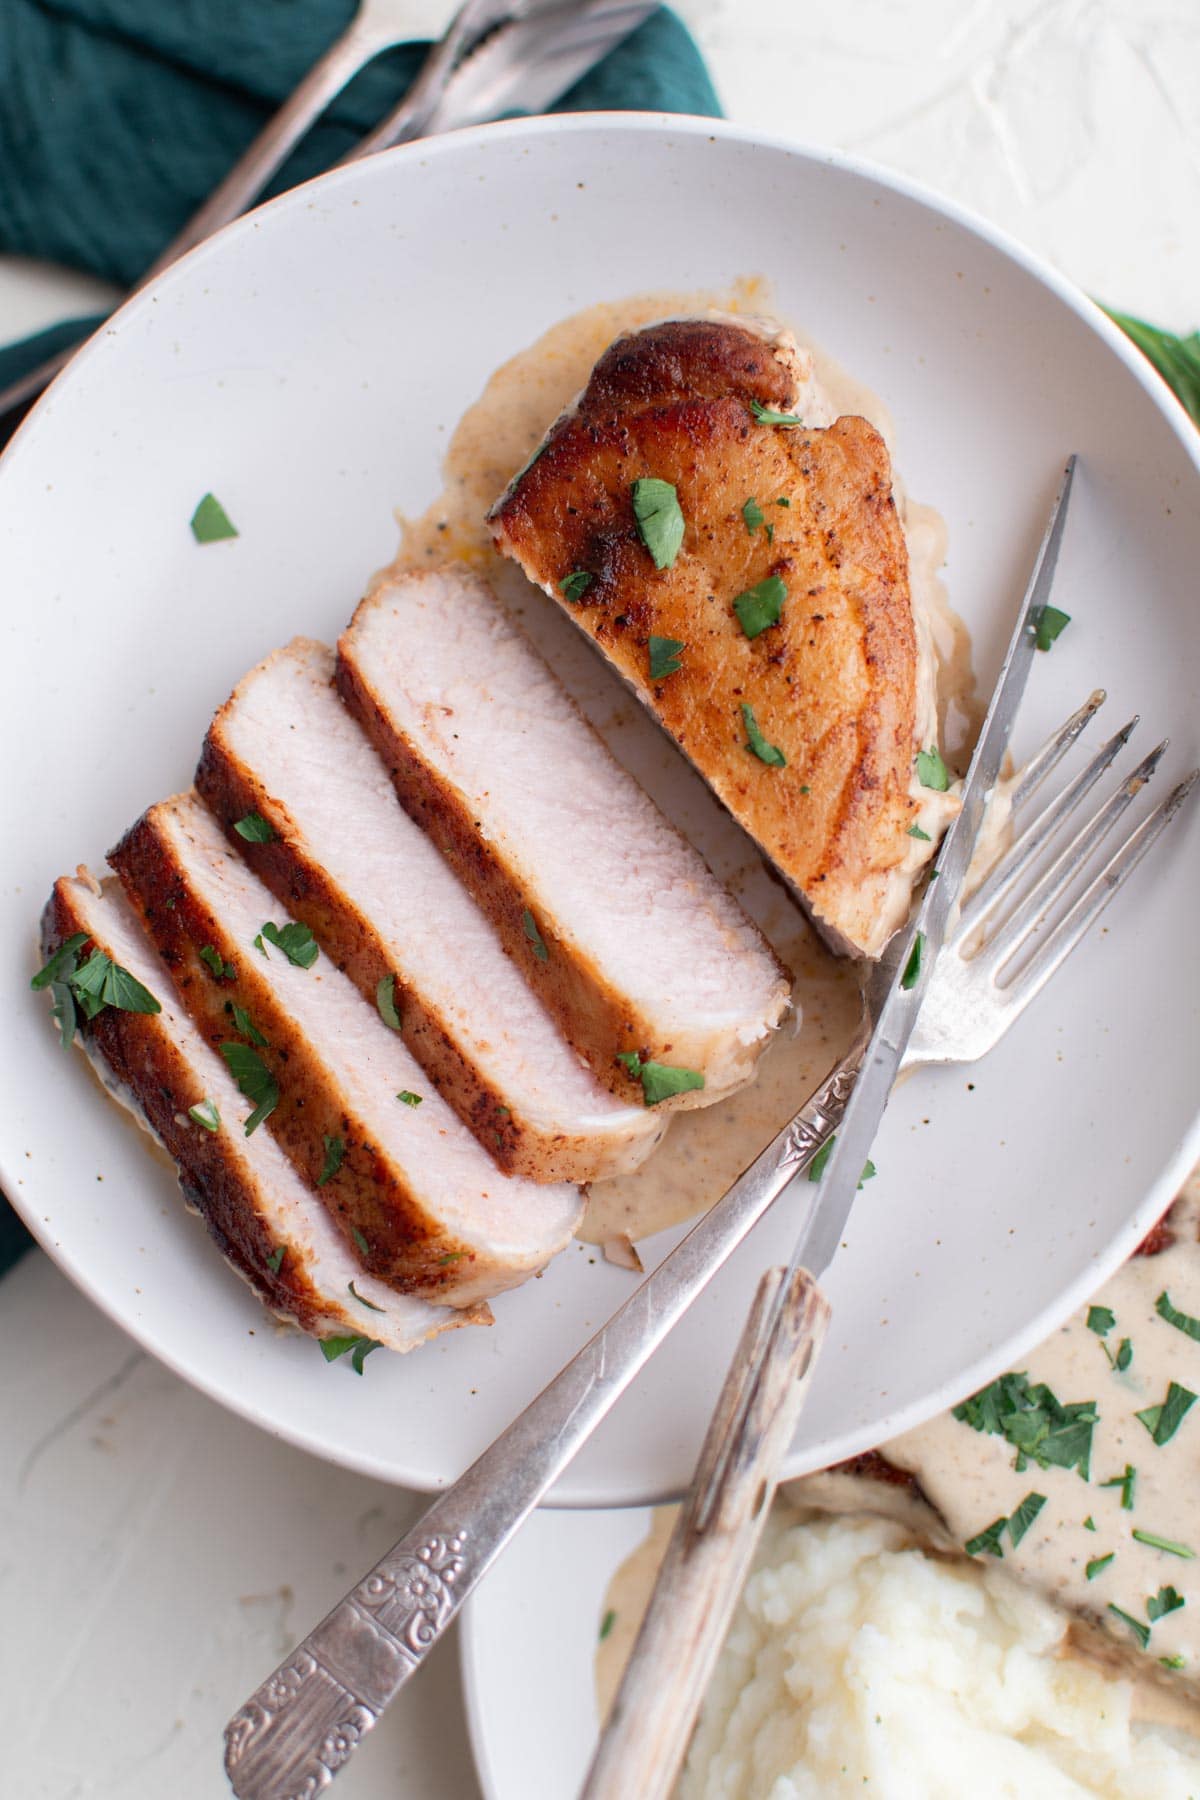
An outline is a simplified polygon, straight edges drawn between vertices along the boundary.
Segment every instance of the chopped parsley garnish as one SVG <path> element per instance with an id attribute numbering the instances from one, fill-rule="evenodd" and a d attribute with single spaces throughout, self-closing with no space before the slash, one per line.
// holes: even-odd
<path id="1" fill-rule="evenodd" d="M 361 1255 L 365 1257 L 371 1255 L 371 1247 L 363 1233 L 356 1227 L 352 1227 L 352 1238 Z"/>
<path id="2" fill-rule="evenodd" d="M 1181 1654 L 1177 1653 L 1171 1656 L 1162 1656 L 1157 1659 L 1163 1667 L 1174 1670 L 1178 1670 L 1186 1667 L 1186 1658 Z"/>
<path id="3" fill-rule="evenodd" d="M 1092 1516 L 1088 1515 L 1083 1522 L 1083 1528 L 1094 1533 L 1097 1528 Z"/>
<path id="4" fill-rule="evenodd" d="M 233 1019 L 236 1029 L 253 1044 L 259 1047 L 269 1047 L 268 1040 L 257 1028 L 248 1012 L 234 1001 L 227 1008 Z"/>
<path id="5" fill-rule="evenodd" d="M 93 1019 L 107 1007 L 138 1014 L 155 1015 L 161 1011 L 161 1004 L 134 976 L 98 949 L 93 949 L 86 962 L 67 977 L 65 984 L 74 996 L 86 1018 Z"/>
<path id="6" fill-rule="evenodd" d="M 660 681 L 679 671 L 681 666 L 680 654 L 686 646 L 685 641 L 660 636 L 650 635 L 648 642 L 649 668 L 649 676 L 652 681 Z"/>
<path id="7" fill-rule="evenodd" d="M 1035 629 L 1035 646 L 1040 651 L 1049 651 L 1054 643 L 1071 620 L 1071 616 L 1053 606 L 1047 605 L 1039 609 Z"/>
<path id="8" fill-rule="evenodd" d="M 791 504 L 790 498 L 782 496 L 775 499 L 775 505 L 785 508 L 790 508 Z"/>
<path id="9" fill-rule="evenodd" d="M 254 946 L 258 949 L 263 956 L 269 960 L 269 954 L 264 943 L 262 934 L 260 931 L 252 941 Z"/>
<path id="10" fill-rule="evenodd" d="M 1001 1539 L 1008 1522 L 1007 1517 L 1001 1516 L 985 1529 L 965 1543 L 964 1547 L 967 1553 L 973 1555 L 987 1554 L 999 1558 L 1003 1557 Z"/>
<path id="11" fill-rule="evenodd" d="M 31 979 L 30 988 L 38 992 L 57 981 L 66 981 L 74 972 L 78 958 L 78 952 L 88 940 L 87 933 L 80 932 L 70 936 L 56 949 L 38 972 Z"/>
<path id="12" fill-rule="evenodd" d="M 703 1089 L 706 1083 L 703 1073 L 650 1060 L 643 1060 L 637 1052 L 618 1053 L 617 1058 L 642 1085 L 645 1107 L 651 1107 L 682 1092 Z"/>
<path id="13" fill-rule="evenodd" d="M 220 502 L 211 492 L 205 494 L 196 507 L 189 523 L 196 543 L 203 544 L 234 538 L 239 535 Z"/>
<path id="14" fill-rule="evenodd" d="M 1170 1584 L 1159 1588 L 1157 1595 L 1147 1598 L 1146 1606 L 1147 1616 L 1152 1623 L 1174 1611 L 1183 1608 L 1187 1602 Z"/>
<path id="15" fill-rule="evenodd" d="M 779 622 L 787 591 L 784 581 L 777 575 L 772 575 L 735 597 L 732 604 L 745 635 L 752 639 Z"/>
<path id="16" fill-rule="evenodd" d="M 1088 1329 L 1102 1338 L 1113 1328 L 1116 1322 L 1115 1314 L 1110 1308 L 1100 1305 L 1091 1305 L 1088 1310 L 1086 1321 Z"/>
<path id="17" fill-rule="evenodd" d="M 241 1093 L 256 1104 L 245 1122 L 244 1131 L 248 1137 L 275 1109 L 279 1101 L 279 1087 L 273 1075 L 254 1049 L 240 1042 L 224 1042 L 219 1048 Z"/>
<path id="18" fill-rule="evenodd" d="M 599 1631 L 599 1641 L 604 1641 L 611 1633 L 617 1617 L 616 1612 L 612 1609 L 608 1609 L 605 1613 Z"/>
<path id="19" fill-rule="evenodd" d="M 394 974 L 389 974 L 381 978 L 376 987 L 376 1002 L 378 1013 L 385 1024 L 394 1031 L 399 1032 L 402 1027 L 401 1018 L 395 1003 L 395 988 L 396 978 Z"/>
<path id="20" fill-rule="evenodd" d="M 216 979 L 233 978 L 236 973 L 234 966 L 225 962 L 216 949 L 209 944 L 200 949 L 198 954 Z"/>
<path id="21" fill-rule="evenodd" d="M 51 1016 L 59 1027 L 61 1047 L 68 1050 L 73 1042 L 76 1026 L 76 1002 L 70 986 L 66 982 L 55 981 L 49 985 L 52 998 Z"/>
<path id="22" fill-rule="evenodd" d="M 918 823 L 914 823 L 908 827 L 906 834 L 915 839 L 922 841 L 928 842 L 932 841 L 931 836 L 921 828 Z"/>
<path id="23" fill-rule="evenodd" d="M 577 570 L 562 579 L 558 584 L 561 592 L 568 601 L 574 603 L 580 600 L 595 578 L 587 571 Z"/>
<path id="24" fill-rule="evenodd" d="M 1185 1560 L 1195 1559 L 1196 1552 L 1188 1546 L 1164 1538 L 1154 1533 L 1134 1528 L 1131 1534 L 1139 1543 Z"/>
<path id="25" fill-rule="evenodd" d="M 1173 1306 L 1165 1289 L 1158 1297 L 1155 1303 L 1156 1313 L 1169 1324 L 1175 1327 L 1196 1341 L 1200 1341 L 1200 1319 L 1182 1312 Z"/>
<path id="26" fill-rule="evenodd" d="M 747 747 L 760 761 L 771 767 L 786 767 L 786 756 L 780 748 L 769 743 L 764 737 L 757 723 L 752 707 L 743 701 L 740 708 L 749 741 Z"/>
<path id="27" fill-rule="evenodd" d="M 403 1090 L 398 1093 L 396 1097 L 400 1102 L 410 1107 L 418 1107 L 422 1102 L 422 1096 L 409 1090 Z"/>
<path id="28" fill-rule="evenodd" d="M 1156 1446 L 1161 1447 L 1172 1439 L 1197 1397 L 1194 1393 L 1171 1380 L 1164 1402 L 1134 1414 L 1150 1434 Z"/>
<path id="29" fill-rule="evenodd" d="M 337 1175 L 341 1168 L 345 1151 L 345 1140 L 339 1135 L 324 1134 L 322 1139 L 325 1153 L 323 1166 L 315 1184 L 321 1188 Z"/>
<path id="30" fill-rule="evenodd" d="M 684 519 L 674 484 L 651 477 L 634 480 L 631 491 L 633 510 L 641 538 L 658 570 L 671 568 L 677 556 L 684 536 Z"/>
<path id="31" fill-rule="evenodd" d="M 1115 1553 L 1110 1553 L 1087 1562 L 1085 1570 L 1086 1578 L 1089 1582 L 1096 1578 L 1100 1573 L 1114 1561 Z"/>
<path id="32" fill-rule="evenodd" d="M 943 792 L 948 790 L 950 777 L 947 767 L 936 745 L 932 745 L 928 750 L 919 751 L 916 758 L 917 775 L 921 785 L 931 790 Z"/>
<path id="33" fill-rule="evenodd" d="M 281 1244 L 276 1247 L 267 1261 L 267 1266 L 273 1274 L 278 1274 L 282 1266 L 286 1252 L 286 1246 Z"/>
<path id="34" fill-rule="evenodd" d="M 332 1362 L 349 1353 L 354 1370 L 360 1377 L 363 1373 L 363 1364 L 366 1356 L 376 1349 L 381 1347 L 379 1341 L 365 1336 L 347 1335 L 327 1338 L 320 1341 L 321 1350 L 327 1362 Z"/>
<path id="35" fill-rule="evenodd" d="M 276 840 L 277 834 L 273 827 L 258 812 L 252 812 L 235 822 L 233 829 L 243 840 L 253 843 L 266 843 Z"/>
<path id="36" fill-rule="evenodd" d="M 1135 1467 L 1126 1464 L 1123 1474 L 1111 1478 L 1099 1484 L 1103 1488 L 1121 1488 L 1121 1509 L 1126 1510 L 1133 1510 L 1137 1476 Z"/>
<path id="37" fill-rule="evenodd" d="M 1008 1520 L 1008 1528 L 1011 1541 L 1014 1548 L 1018 1545 L 1046 1504 L 1046 1496 L 1035 1492 L 1029 1492 L 1023 1499 Z"/>
<path id="38" fill-rule="evenodd" d="M 217 1106 L 211 1098 L 206 1097 L 188 1109 L 188 1116 L 198 1125 L 210 1133 L 215 1134 L 220 1130 L 220 1118 Z"/>
<path id="39" fill-rule="evenodd" d="M 348 1285 L 348 1291 L 361 1305 L 371 1310 L 383 1313 L 385 1309 L 370 1301 L 360 1294 L 351 1279 Z"/>
<path id="40" fill-rule="evenodd" d="M 281 928 L 270 921 L 262 925 L 261 935 L 266 941 L 282 951 L 293 965 L 306 970 L 312 967 L 319 955 L 319 949 L 311 930 L 303 924 L 290 922 Z"/>
<path id="41" fill-rule="evenodd" d="M 836 1132 L 820 1147 L 809 1166 L 808 1180 L 815 1182 L 821 1179 L 834 1147 Z M 877 1174 L 876 1166 L 869 1158 L 864 1166 L 858 1186 L 859 1191 L 865 1182 Z"/>
<path id="42" fill-rule="evenodd" d="M 744 504 L 741 510 L 743 519 L 749 534 L 753 535 L 765 522 L 765 516 L 754 497 L 750 497 Z"/>
<path id="43" fill-rule="evenodd" d="M 768 426 L 797 427 L 802 426 L 804 422 L 798 415 L 784 413 L 765 406 L 753 398 L 750 402 L 750 409 L 756 423 Z"/>
<path id="44" fill-rule="evenodd" d="M 531 946 L 536 957 L 543 962 L 548 961 L 548 949 L 541 935 L 533 914 L 527 907 L 523 912 L 524 933 Z"/>
<path id="45" fill-rule="evenodd" d="M 1133 1354 L 1131 1340 L 1126 1338 L 1121 1340 L 1115 1356 L 1112 1360 L 1113 1366 L 1117 1372 L 1125 1372 L 1131 1364 Z"/>
<path id="46" fill-rule="evenodd" d="M 901 979 L 901 989 L 910 991 L 916 984 L 920 975 L 923 949 L 925 940 L 924 933 L 917 931 L 908 961 Z"/>
<path id="47" fill-rule="evenodd" d="M 1135 1619 L 1129 1614 L 1113 1603 L 1108 1603 L 1108 1610 L 1128 1626 L 1134 1634 L 1140 1646 L 1144 1650 L 1148 1648 L 1150 1636 L 1150 1627 Z"/>
<path id="48" fill-rule="evenodd" d="M 460 1251 L 445 1254 L 438 1259 L 438 1266 L 446 1266 L 463 1259 L 465 1252 Z"/>
<path id="49" fill-rule="evenodd" d="M 1063 1404 L 1044 1383 L 1030 1384 L 1026 1373 L 1007 1373 L 953 1409 L 955 1418 L 979 1431 L 1002 1436 L 1018 1451 L 1013 1466 L 1020 1472 L 1031 1460 L 1041 1467 L 1075 1468 L 1083 1481 L 1089 1478 L 1092 1437 L 1097 1415 L 1095 1401 Z"/>

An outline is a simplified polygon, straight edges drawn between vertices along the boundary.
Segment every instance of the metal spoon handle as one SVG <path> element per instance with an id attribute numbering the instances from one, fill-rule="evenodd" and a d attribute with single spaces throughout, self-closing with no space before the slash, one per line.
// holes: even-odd
<path id="1" fill-rule="evenodd" d="M 226 1770 L 239 1800 L 285 1800 L 299 1792 L 318 1792 L 344 1762 L 456 1616 L 461 1604 L 699 1293 L 790 1182 L 803 1173 L 827 1137 L 836 1129 L 854 1084 L 867 1036 L 865 1029 L 803 1108 L 615 1314 L 462 1476 L 305 1639 L 238 1712 L 226 1728 Z"/>

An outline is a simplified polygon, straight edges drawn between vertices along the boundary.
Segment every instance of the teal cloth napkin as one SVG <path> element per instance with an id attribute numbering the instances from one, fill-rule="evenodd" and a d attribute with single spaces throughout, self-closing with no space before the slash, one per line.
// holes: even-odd
<path id="1" fill-rule="evenodd" d="M 0 0 L 0 252 L 51 259 L 130 286 L 167 244 L 349 20 L 355 0 Z M 649 110 L 719 116 L 720 106 L 703 61 L 683 24 L 665 7 L 652 15 L 563 98 L 558 111 Z M 270 192 L 281 191 L 326 169 L 397 102 L 429 47 L 415 41 L 379 58 L 344 90 L 286 165 Z M 98 318 L 69 321 L 0 349 L 0 388 L 100 322 Z M 34 1241 L 0 1196 L 0 1275 Z"/>

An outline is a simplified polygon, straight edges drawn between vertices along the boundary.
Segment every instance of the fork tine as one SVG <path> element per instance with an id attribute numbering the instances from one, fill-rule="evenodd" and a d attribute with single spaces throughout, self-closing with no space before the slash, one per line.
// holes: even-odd
<path id="1" fill-rule="evenodd" d="M 1107 697 L 1106 690 L 1097 689 L 1045 743 L 1026 764 L 1012 795 L 1012 805 L 1014 810 L 1025 802 L 1052 770 L 1090 722 Z"/>
<path id="2" fill-rule="evenodd" d="M 1009 893 L 1042 845 L 1052 836 L 1104 773 L 1127 742 L 1139 721 L 1137 714 L 1103 745 L 1093 759 L 1043 811 L 1019 835 L 962 910 L 958 934 L 961 938 L 974 931 Z"/>
<path id="3" fill-rule="evenodd" d="M 983 944 L 980 953 L 997 975 L 1037 922 L 1066 891 L 1074 875 L 1081 871 L 1125 810 L 1151 777 L 1167 747 L 1167 740 L 1163 740 L 1142 761 L 1076 833 L 1040 876 L 1033 887 L 992 938 Z"/>
<path id="4" fill-rule="evenodd" d="M 1193 770 L 1144 822 L 1131 834 L 1099 873 L 1004 993 L 1016 1013 L 1024 1009 L 1067 958 L 1126 879 L 1188 799 L 1200 778 L 1200 769 Z"/>

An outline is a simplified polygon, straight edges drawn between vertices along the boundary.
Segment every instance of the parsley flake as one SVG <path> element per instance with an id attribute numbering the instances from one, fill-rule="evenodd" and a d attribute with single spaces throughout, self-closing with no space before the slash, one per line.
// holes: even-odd
<path id="1" fill-rule="evenodd" d="M 1031 1384 L 1026 1373 L 1007 1373 L 953 1409 L 955 1418 L 979 1431 L 1004 1436 L 1017 1452 L 1014 1466 L 1021 1471 L 1031 1460 L 1042 1468 L 1053 1466 L 1076 1470 L 1083 1480 L 1088 1480 L 1093 1432 L 1097 1417 L 1095 1401 L 1063 1404 L 1044 1383 Z"/>
<path id="2" fill-rule="evenodd" d="M 917 774 L 921 785 L 931 790 L 943 792 L 948 790 L 950 778 L 948 769 L 936 745 L 932 745 L 929 749 L 918 752 L 916 759 Z"/>
<path id="3" fill-rule="evenodd" d="M 733 608 L 745 635 L 753 640 L 765 630 L 779 622 L 787 591 L 784 581 L 777 575 L 772 575 L 733 598 Z"/>
<path id="4" fill-rule="evenodd" d="M 639 534 L 657 569 L 662 570 L 672 567 L 681 546 L 684 533 L 684 519 L 674 484 L 651 477 L 634 480 L 631 490 L 632 503 Z"/>
<path id="5" fill-rule="evenodd" d="M 1131 1534 L 1139 1543 L 1185 1560 L 1195 1559 L 1196 1552 L 1189 1547 L 1173 1540 L 1168 1540 L 1154 1533 L 1134 1527 Z"/>
<path id="6" fill-rule="evenodd" d="M 293 965 L 306 970 L 312 967 L 319 955 L 319 948 L 310 929 L 301 923 L 290 922 L 281 928 L 269 921 L 262 925 L 261 935 L 266 941 L 282 951 Z"/>
<path id="7" fill-rule="evenodd" d="M 1183 1608 L 1187 1602 L 1172 1585 L 1166 1585 L 1159 1588 L 1157 1595 L 1148 1597 L 1146 1603 L 1147 1616 L 1152 1623 L 1174 1611 Z"/>
<path id="8" fill-rule="evenodd" d="M 616 1621 L 617 1613 L 612 1609 L 608 1609 L 605 1613 L 599 1631 L 599 1641 L 604 1641 L 610 1634 Z"/>
<path id="9" fill-rule="evenodd" d="M 642 1085 L 645 1107 L 652 1107 L 669 1098 L 684 1092 L 704 1089 L 705 1077 L 701 1072 L 665 1064 L 649 1059 L 643 1060 L 637 1052 L 618 1053 L 617 1058 Z"/>
<path id="10" fill-rule="evenodd" d="M 1040 651 L 1049 651 L 1066 626 L 1070 623 L 1072 617 L 1054 606 L 1046 605 L 1039 609 L 1035 627 L 1035 646 Z"/>
<path id="11" fill-rule="evenodd" d="M 973 1555 L 987 1554 L 999 1558 L 1003 1558 L 1001 1539 L 1008 1522 L 1007 1517 L 1001 1516 L 985 1529 L 965 1543 L 964 1547 L 967 1553 Z"/>
<path id="12" fill-rule="evenodd" d="M 286 1252 L 286 1246 L 281 1244 L 276 1247 L 267 1261 L 267 1267 L 274 1274 L 278 1274 L 282 1266 Z"/>
<path id="13" fill-rule="evenodd" d="M 837 1134 L 833 1133 L 820 1147 L 809 1166 L 808 1180 L 815 1182 L 821 1179 L 833 1150 Z M 876 1166 L 869 1158 L 864 1166 L 857 1190 L 861 1191 L 863 1184 L 877 1174 Z"/>
<path id="14" fill-rule="evenodd" d="M 743 701 L 740 708 L 749 741 L 746 747 L 763 763 L 774 768 L 786 766 L 786 756 L 780 748 L 769 743 L 764 737 L 758 725 L 752 707 Z"/>
<path id="15" fill-rule="evenodd" d="M 422 1096 L 409 1090 L 403 1090 L 397 1094 L 396 1098 L 405 1105 L 415 1108 L 422 1103 Z"/>
<path id="16" fill-rule="evenodd" d="M 535 955 L 539 960 L 544 962 L 548 960 L 548 949 L 541 935 L 533 914 L 527 907 L 523 912 L 524 933 L 532 948 Z"/>
<path id="17" fill-rule="evenodd" d="M 920 976 L 922 957 L 925 939 L 923 932 L 918 931 L 915 936 L 909 958 L 902 976 L 900 985 L 903 990 L 911 990 L 916 984 Z"/>
<path id="18" fill-rule="evenodd" d="M 275 1078 L 255 1050 L 240 1042 L 223 1042 L 219 1048 L 241 1093 L 256 1104 L 245 1122 L 244 1132 L 247 1137 L 274 1111 L 279 1102 L 279 1088 Z"/>
<path id="19" fill-rule="evenodd" d="M 356 1227 L 352 1227 L 351 1235 L 356 1246 L 362 1256 L 367 1257 L 372 1254 L 370 1244 L 362 1232 Z"/>
<path id="20" fill-rule="evenodd" d="M 1046 1496 L 1031 1491 L 1023 1499 L 1008 1520 L 1008 1527 L 1010 1539 L 1014 1548 L 1019 1544 L 1046 1504 Z"/>
<path id="21" fill-rule="evenodd" d="M 1103 1488 L 1118 1488 L 1122 1491 L 1120 1503 L 1122 1510 L 1133 1510 L 1137 1476 L 1135 1467 L 1126 1464 L 1123 1474 L 1111 1478 L 1099 1484 Z"/>
<path id="22" fill-rule="evenodd" d="M 750 402 L 750 409 L 756 423 L 767 426 L 796 427 L 802 426 L 804 422 L 798 415 L 781 412 L 763 405 L 753 398 Z"/>
<path id="23" fill-rule="evenodd" d="M 1156 1446 L 1161 1447 L 1172 1439 L 1197 1397 L 1194 1393 L 1174 1381 L 1170 1381 L 1164 1402 L 1134 1414 L 1150 1434 Z"/>
<path id="24" fill-rule="evenodd" d="M 573 603 L 578 602 L 594 580 L 594 576 L 587 571 L 577 570 L 568 575 L 559 582 L 558 586 L 565 599 Z"/>
<path id="25" fill-rule="evenodd" d="M 1086 1578 L 1089 1582 L 1093 1580 L 1115 1560 L 1115 1553 L 1109 1553 L 1103 1556 L 1093 1559 L 1086 1564 L 1085 1570 Z"/>
<path id="26" fill-rule="evenodd" d="M 206 1097 L 188 1109 L 188 1116 L 198 1125 L 210 1133 L 215 1134 L 220 1130 L 220 1118 L 217 1106 L 211 1098 Z"/>
<path id="27" fill-rule="evenodd" d="M 1112 1329 L 1116 1321 L 1115 1313 L 1108 1307 L 1100 1305 L 1091 1305 L 1088 1310 L 1086 1321 L 1088 1329 L 1102 1338 Z"/>
<path id="28" fill-rule="evenodd" d="M 135 977 L 100 950 L 94 948 L 87 961 L 68 977 L 67 984 L 89 1021 L 107 1007 L 138 1014 L 155 1015 L 161 1011 L 161 1004 Z"/>
<path id="29" fill-rule="evenodd" d="M 325 1153 L 323 1166 L 315 1184 L 321 1188 L 337 1175 L 341 1168 L 345 1151 L 345 1141 L 340 1135 L 334 1136 L 324 1134 L 322 1139 Z"/>
<path id="30" fill-rule="evenodd" d="M 221 504 L 212 493 L 208 491 L 198 503 L 189 523 L 196 543 L 204 544 L 238 537 L 238 533 Z"/>
<path id="31" fill-rule="evenodd" d="M 65 980 L 74 972 L 78 958 L 78 952 L 88 940 L 87 933 L 80 932 L 70 936 L 54 951 L 39 971 L 30 980 L 31 989 L 39 991 L 56 982 Z"/>
<path id="32" fill-rule="evenodd" d="M 207 945 L 199 950 L 199 957 L 211 971 L 215 979 L 231 979 L 237 974 L 233 965 L 226 962 L 212 945 Z"/>
<path id="33" fill-rule="evenodd" d="M 915 822 L 908 827 L 906 834 L 915 839 L 922 841 L 928 842 L 932 841 L 931 836 L 921 828 L 918 823 Z"/>
<path id="34" fill-rule="evenodd" d="M 1150 1636 L 1150 1627 L 1135 1619 L 1129 1614 L 1113 1603 L 1108 1603 L 1108 1610 L 1128 1626 L 1134 1634 L 1140 1646 L 1144 1651 L 1148 1647 Z"/>
<path id="35" fill-rule="evenodd" d="M 1083 1528 L 1094 1533 L 1097 1528 L 1091 1515 L 1088 1515 L 1083 1522 Z"/>
<path id="36" fill-rule="evenodd" d="M 680 654 L 686 646 L 685 641 L 652 635 L 648 639 L 649 675 L 650 681 L 661 681 L 681 670 Z"/>
<path id="37" fill-rule="evenodd" d="M 1114 1369 L 1118 1372 L 1125 1372 L 1130 1366 L 1133 1354 L 1131 1340 L 1127 1338 L 1121 1340 L 1113 1362 Z"/>
<path id="38" fill-rule="evenodd" d="M 248 1012 L 234 1001 L 227 1008 L 233 1018 L 236 1029 L 253 1044 L 259 1047 L 269 1047 L 268 1040 L 257 1028 Z"/>
<path id="39" fill-rule="evenodd" d="M 741 510 L 743 519 L 749 534 L 753 535 L 765 522 L 765 516 L 754 497 L 750 497 L 744 504 Z"/>
<path id="40" fill-rule="evenodd" d="M 268 843 L 274 841 L 278 835 L 268 821 L 256 812 L 251 812 L 234 823 L 233 829 L 244 841 L 255 843 Z"/>
<path id="41" fill-rule="evenodd" d="M 370 1301 L 360 1294 L 351 1280 L 348 1284 L 348 1291 L 360 1304 L 370 1310 L 382 1313 L 385 1309 Z"/>
<path id="42" fill-rule="evenodd" d="M 326 1362 L 332 1362 L 349 1353 L 355 1373 L 362 1376 L 365 1357 L 380 1346 L 379 1341 L 360 1335 L 333 1336 L 319 1341 Z"/>
<path id="43" fill-rule="evenodd" d="M 1156 1313 L 1167 1322 L 1196 1341 L 1200 1341 L 1200 1319 L 1183 1312 L 1174 1307 L 1170 1300 L 1168 1292 L 1164 1290 L 1158 1297 L 1155 1303 Z"/>
<path id="44" fill-rule="evenodd" d="M 1186 1658 L 1181 1654 L 1177 1653 L 1171 1656 L 1162 1656 L 1157 1659 L 1163 1667 L 1174 1670 L 1183 1669 L 1186 1665 Z"/>
<path id="45" fill-rule="evenodd" d="M 396 978 L 394 974 L 388 974 L 381 978 L 376 987 L 376 1003 L 378 1012 L 385 1025 L 398 1033 L 402 1027 L 401 1017 L 395 1003 L 395 990 Z"/>
<path id="46" fill-rule="evenodd" d="M 775 505 L 784 508 L 790 508 L 791 504 L 790 498 L 782 496 L 775 499 Z"/>

